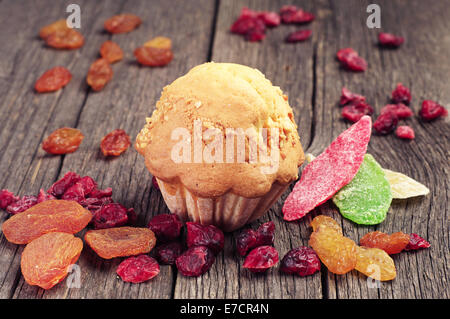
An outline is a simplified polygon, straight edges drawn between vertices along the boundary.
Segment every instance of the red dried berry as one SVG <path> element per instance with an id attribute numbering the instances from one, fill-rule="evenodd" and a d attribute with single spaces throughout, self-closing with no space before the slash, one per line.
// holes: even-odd
<path id="1" fill-rule="evenodd" d="M 123 129 L 115 129 L 102 138 L 101 142 L 100 147 L 104 156 L 118 156 L 127 150 L 130 145 L 131 145 L 130 138 Z"/>
<path id="2" fill-rule="evenodd" d="M 238 254 L 241 256 L 245 256 L 249 250 L 255 247 L 257 247 L 257 236 L 258 236 L 257 232 L 251 229 L 247 229 L 242 232 L 241 232 L 237 238 L 237 245 L 236 243 Z"/>
<path id="3" fill-rule="evenodd" d="M 176 260 L 176 265 L 178 270 L 181 274 L 185 276 L 196 277 L 201 275 L 207 272 L 215 261 L 215 255 L 208 247 L 204 246 L 192 246 L 180 256 Z"/>
<path id="4" fill-rule="evenodd" d="M 69 171 L 59 180 L 54 183 L 47 191 L 50 194 L 56 197 L 57 198 L 61 198 L 61 197 L 66 191 L 69 188 L 81 179 L 81 178 L 78 174 Z"/>
<path id="5" fill-rule="evenodd" d="M 89 197 L 91 198 L 86 198 L 82 200 L 79 204 L 81 205 L 90 211 L 94 214 L 103 206 L 112 203 L 113 201 L 111 197 L 105 197 L 99 198 Z"/>
<path id="6" fill-rule="evenodd" d="M 201 225 L 200 223 L 192 222 L 186 222 L 187 230 L 187 239 L 186 239 L 188 247 L 199 246 L 205 246 L 209 248 L 216 254 L 222 250 L 224 246 L 224 234 L 220 229 L 213 225 Z"/>
<path id="7" fill-rule="evenodd" d="M 402 44 L 404 43 L 404 38 L 399 36 L 396 36 L 392 34 L 388 33 L 379 33 L 378 37 L 379 43 L 382 46 L 394 48 L 398 47 Z"/>
<path id="8" fill-rule="evenodd" d="M 37 203 L 40 203 L 44 201 L 50 200 L 54 200 L 57 198 L 52 195 L 47 193 L 46 193 L 44 189 L 40 189 L 39 193 L 37 197 Z"/>
<path id="9" fill-rule="evenodd" d="M 423 238 L 418 235 L 414 233 L 411 233 L 410 236 L 410 240 L 408 244 L 405 248 L 404 250 L 408 251 L 411 250 L 416 250 L 421 249 L 428 248 L 431 246 L 430 243 Z"/>
<path id="10" fill-rule="evenodd" d="M 161 242 L 174 241 L 180 236 L 180 232 L 182 227 L 182 223 L 177 215 L 173 214 L 160 214 L 153 217 L 150 221 L 148 225 L 149 229 L 153 231 L 158 241 Z"/>
<path id="11" fill-rule="evenodd" d="M 126 282 L 137 283 L 141 283 L 149 280 L 153 278 L 159 274 L 160 270 L 159 265 L 156 260 L 146 255 L 140 255 L 136 256 L 130 257 L 121 262 L 118 267 L 116 272 L 120 276 L 122 280 Z"/>
<path id="12" fill-rule="evenodd" d="M 183 250 L 181 243 L 177 242 L 172 242 L 168 243 L 165 243 L 155 248 L 155 256 L 158 261 L 162 264 L 172 265 L 175 264 L 176 259 L 182 254 Z"/>
<path id="13" fill-rule="evenodd" d="M 299 24 L 307 23 L 312 22 L 315 18 L 314 14 L 307 12 L 302 9 L 292 5 L 286 5 L 288 6 L 283 6 L 280 10 L 280 17 L 282 22 L 286 24 L 296 23 Z"/>
<path id="14" fill-rule="evenodd" d="M 342 110 L 342 117 L 354 123 L 358 121 L 365 115 L 372 115 L 374 111 L 374 109 L 368 104 L 364 102 L 358 102 L 354 104 L 353 103 L 345 106 Z"/>
<path id="15" fill-rule="evenodd" d="M 351 48 L 344 48 L 346 49 L 342 49 L 337 52 L 337 57 L 343 67 L 351 71 L 360 72 L 365 71 L 367 67 L 367 63 L 363 58 L 359 57 L 358 53 L 353 49 Z"/>
<path id="16" fill-rule="evenodd" d="M 240 15 L 236 21 L 231 25 L 230 31 L 233 33 L 244 35 L 247 40 L 252 42 L 264 40 L 265 36 L 266 25 L 272 25 L 276 23 L 276 18 L 271 13 L 270 15 L 264 12 L 260 14 L 257 12 L 244 7 L 242 10 Z"/>
<path id="17" fill-rule="evenodd" d="M 257 42 L 262 41 L 265 37 L 266 36 L 264 32 L 263 32 L 259 29 L 252 29 L 245 35 L 245 39 L 250 42 Z"/>
<path id="18" fill-rule="evenodd" d="M 58 66 L 48 70 L 44 73 L 41 76 L 35 83 L 35 90 L 40 93 L 51 92 L 56 91 L 67 85 L 70 81 L 72 77 L 70 71 L 63 67 Z"/>
<path id="19" fill-rule="evenodd" d="M 343 86 L 340 101 L 340 105 L 345 105 L 349 103 L 353 103 L 356 104 L 360 102 L 365 102 L 365 97 L 361 95 L 353 93 L 349 90 Z"/>
<path id="20" fill-rule="evenodd" d="M 409 126 L 405 126 L 407 125 L 403 126 L 398 126 L 395 132 L 396 136 L 403 139 L 413 139 L 415 138 L 415 134 L 413 129 Z"/>
<path id="21" fill-rule="evenodd" d="M 272 267 L 277 263 L 279 259 L 277 250 L 271 246 L 261 246 L 252 250 L 246 258 L 242 267 L 246 268 L 255 273 L 259 273 L 264 272 L 268 269 Z"/>
<path id="22" fill-rule="evenodd" d="M 448 112 L 447 111 L 444 107 L 440 105 L 436 102 L 431 100 L 424 100 L 422 103 L 422 107 L 419 113 L 423 120 L 428 121 L 430 121 L 437 118 L 442 116 L 443 117 L 447 116 Z"/>
<path id="23" fill-rule="evenodd" d="M 389 113 L 395 114 L 395 116 L 399 119 L 404 119 L 410 117 L 414 114 L 412 110 L 407 106 L 404 104 L 400 103 L 398 104 L 390 104 L 386 105 L 381 109 L 380 114 Z"/>
<path id="24" fill-rule="evenodd" d="M 127 224 L 128 220 L 128 216 L 126 208 L 120 204 L 116 203 L 111 203 L 101 207 L 94 215 L 92 220 L 94 225 L 94 229 L 103 229 L 117 227 Z"/>
<path id="25" fill-rule="evenodd" d="M 128 222 L 127 223 L 128 225 L 132 225 L 136 224 L 138 217 L 134 209 L 135 208 L 128 208 L 127 211 Z"/>
<path id="26" fill-rule="evenodd" d="M 394 103 L 403 103 L 407 105 L 409 105 L 409 104 L 411 100 L 411 95 L 410 90 L 406 87 L 401 84 L 403 83 L 398 83 L 396 87 L 392 93 L 392 98 L 391 98 Z"/>
<path id="27" fill-rule="evenodd" d="M 157 181 L 155 177 L 153 175 L 152 180 L 152 184 L 154 188 L 158 190 L 160 189 Z"/>
<path id="28" fill-rule="evenodd" d="M 77 182 L 68 189 L 67 189 L 65 193 L 63 194 L 62 199 L 66 200 L 70 200 L 75 201 L 78 203 L 80 203 L 84 200 L 85 196 L 84 190 L 82 185 L 81 184 Z"/>
<path id="29" fill-rule="evenodd" d="M 398 118 L 394 113 L 390 112 L 387 112 L 380 114 L 376 120 L 373 125 L 374 130 L 378 133 L 381 134 L 387 134 L 393 131 L 397 125 L 398 123 Z"/>
<path id="30" fill-rule="evenodd" d="M 14 195 L 13 193 L 6 189 L 2 189 L 0 192 L 0 209 L 5 209 L 10 205 L 18 201 L 19 199 L 19 197 Z"/>
<path id="31" fill-rule="evenodd" d="M 264 223 L 260 226 L 259 227 L 257 231 L 257 242 L 258 246 L 267 245 L 272 245 L 274 241 L 274 239 L 275 225 L 273 221 L 269 221 L 269 222 Z"/>
<path id="32" fill-rule="evenodd" d="M 266 26 L 269 27 L 275 27 L 279 25 L 281 21 L 280 16 L 275 12 L 259 12 L 257 17 L 262 21 L 263 21 Z"/>
<path id="33" fill-rule="evenodd" d="M 23 197 L 7 206 L 6 211 L 14 215 L 22 212 L 30 208 L 38 203 L 37 198 L 36 196 L 28 195 L 24 195 Z"/>
<path id="34" fill-rule="evenodd" d="M 289 43 L 294 43 L 304 41 L 310 38 L 312 31 L 310 30 L 300 30 L 293 32 L 288 35 L 285 41 Z"/>
<path id="35" fill-rule="evenodd" d="M 319 271 L 321 266 L 320 260 L 314 250 L 308 247 L 300 247 L 291 250 L 282 258 L 280 270 L 285 273 L 290 274 L 296 274 L 300 276 L 306 276 L 311 275 Z"/>

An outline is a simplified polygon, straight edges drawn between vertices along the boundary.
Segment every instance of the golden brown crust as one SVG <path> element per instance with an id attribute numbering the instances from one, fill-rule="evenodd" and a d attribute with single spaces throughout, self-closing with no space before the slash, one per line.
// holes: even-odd
<path id="1" fill-rule="evenodd" d="M 242 65 L 226 63 L 206 63 L 196 67 L 164 88 L 155 110 L 136 139 L 136 148 L 145 158 L 146 165 L 150 172 L 160 179 L 170 183 L 181 183 L 197 196 L 206 197 L 220 196 L 229 191 L 237 195 L 251 198 L 261 196 L 267 193 L 275 180 L 284 186 L 297 178 L 298 168 L 304 161 L 304 156 L 293 115 L 286 96 L 257 70 Z M 263 172 L 261 168 L 269 164 L 260 162 L 250 163 L 248 156 L 249 141 L 247 137 L 245 162 L 237 163 L 235 153 L 234 163 L 226 163 L 225 136 L 223 140 L 224 163 L 193 163 L 194 154 L 192 146 L 191 158 L 192 163 L 175 163 L 171 156 L 172 149 L 180 140 L 172 140 L 172 132 L 178 128 L 185 128 L 193 137 L 194 121 L 201 121 L 203 132 L 209 128 L 219 129 L 224 135 L 227 128 L 257 129 L 266 128 L 277 128 L 280 136 L 280 150 L 278 170 L 269 174 Z M 203 141 L 204 148 L 211 141 Z"/>

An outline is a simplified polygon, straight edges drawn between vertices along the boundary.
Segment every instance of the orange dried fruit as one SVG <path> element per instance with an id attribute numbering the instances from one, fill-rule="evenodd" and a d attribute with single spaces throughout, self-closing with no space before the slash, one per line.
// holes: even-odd
<path id="1" fill-rule="evenodd" d="M 123 52 L 119 45 L 116 43 L 112 41 L 108 40 L 103 43 L 100 48 L 100 55 L 110 63 L 114 63 L 123 59 Z"/>
<path id="2" fill-rule="evenodd" d="M 144 47 L 151 47 L 163 49 L 170 49 L 172 48 L 172 44 L 171 39 L 166 37 L 159 36 L 150 40 L 145 43 L 144 42 Z"/>
<path id="3" fill-rule="evenodd" d="M 74 201 L 60 200 L 48 200 L 35 205 L 21 213 L 14 215 L 3 223 L 2 228 L 3 233 L 8 241 L 17 244 L 26 244 L 43 235 L 50 232 L 62 232 L 72 234 L 77 233 L 86 227 L 93 217 L 90 212 Z"/>
<path id="4" fill-rule="evenodd" d="M 138 48 L 133 52 L 136 58 L 139 63 L 145 66 L 149 66 L 154 67 L 164 66 L 171 62 L 173 58 L 173 54 L 171 49 L 164 48 L 160 48 L 148 46 Z"/>
<path id="5" fill-rule="evenodd" d="M 95 91 L 101 90 L 111 79 L 113 75 L 113 71 L 108 61 L 104 58 L 100 58 L 91 64 L 86 80 L 88 85 Z"/>
<path id="6" fill-rule="evenodd" d="M 123 129 L 116 129 L 106 135 L 102 138 L 100 146 L 102 153 L 106 156 L 118 156 L 127 150 L 131 143 L 130 138 Z"/>
<path id="7" fill-rule="evenodd" d="M 82 34 L 75 30 L 70 28 L 63 31 L 57 31 L 51 34 L 45 38 L 46 44 L 51 47 L 58 49 L 76 49 L 82 47 L 84 43 L 84 38 Z"/>
<path id="8" fill-rule="evenodd" d="M 40 78 L 36 81 L 35 86 L 35 90 L 40 93 L 56 91 L 63 87 L 69 83 L 72 77 L 70 71 L 65 68 L 61 66 L 57 66 L 48 70 L 42 74 Z"/>
<path id="9" fill-rule="evenodd" d="M 373 248 L 357 247 L 357 261 L 355 269 L 369 277 L 381 281 L 386 281 L 393 280 L 396 276 L 396 270 L 395 265 L 393 260 L 383 249 Z"/>
<path id="10" fill-rule="evenodd" d="M 56 130 L 49 135 L 42 143 L 42 147 L 47 153 L 54 154 L 65 154 L 75 152 L 78 148 L 84 138 L 84 136 L 79 129 L 65 127 Z"/>
<path id="11" fill-rule="evenodd" d="M 83 246 L 82 240 L 70 234 L 61 232 L 50 232 L 34 240 L 27 245 L 24 250 L 21 257 L 21 270 L 25 280 L 30 285 L 35 285 L 45 289 L 50 289 L 64 279 L 67 275 L 70 269 L 69 267 L 77 261 L 81 253 Z"/>
<path id="12" fill-rule="evenodd" d="M 408 244 L 410 240 L 410 235 L 402 232 L 397 232 L 390 235 L 379 231 L 373 231 L 375 232 L 370 232 L 363 236 L 360 240 L 360 245 L 363 246 L 373 248 L 378 248 L 383 250 L 390 255 L 399 253 L 405 249 Z"/>
<path id="13" fill-rule="evenodd" d="M 328 216 L 324 215 L 319 215 L 314 218 L 310 224 L 310 225 L 313 229 L 313 231 L 318 231 L 316 230 L 320 227 L 319 226 L 325 225 L 334 229 L 339 233 L 342 234 L 342 229 L 338 223 L 332 218 Z"/>
<path id="14" fill-rule="evenodd" d="M 88 231 L 85 236 L 85 241 L 99 256 L 105 259 L 109 259 L 117 257 L 133 256 L 134 255 L 145 254 L 151 251 L 155 245 L 156 241 L 154 233 L 149 228 L 122 227 L 118 227 L 114 228 L 102 229 Z"/>
<path id="15" fill-rule="evenodd" d="M 66 19 L 60 19 L 60 20 L 45 26 L 41 28 L 39 34 L 40 38 L 44 39 L 44 40 L 50 35 L 56 32 L 60 31 L 64 31 L 70 29 L 67 25 Z"/>
<path id="16" fill-rule="evenodd" d="M 130 32 L 140 25 L 142 23 L 141 19 L 137 16 L 133 14 L 127 13 L 113 16 L 104 22 L 104 28 L 109 32 L 113 34 Z"/>

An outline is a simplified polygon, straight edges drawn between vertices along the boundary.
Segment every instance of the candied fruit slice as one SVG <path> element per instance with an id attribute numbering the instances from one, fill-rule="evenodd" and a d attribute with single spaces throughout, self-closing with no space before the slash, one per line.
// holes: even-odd
<path id="1" fill-rule="evenodd" d="M 177 240 L 180 235 L 181 229 L 183 225 L 179 218 L 177 214 L 160 214 L 155 216 L 150 220 L 148 225 L 149 229 L 153 231 L 155 235 L 159 242 L 165 242 Z"/>
<path id="2" fill-rule="evenodd" d="M 418 235 L 414 233 L 411 233 L 410 236 L 410 240 L 408 244 L 405 248 L 406 251 L 422 249 L 428 248 L 431 246 L 430 243 L 423 238 Z"/>
<path id="3" fill-rule="evenodd" d="M 100 58 L 92 63 L 89 69 L 86 80 L 88 85 L 95 91 L 99 91 L 104 88 L 104 87 L 111 79 L 113 75 L 113 71 L 108 61 L 104 58 Z"/>
<path id="4" fill-rule="evenodd" d="M 370 232 L 363 236 L 360 240 L 360 245 L 365 247 L 372 248 L 378 248 L 383 250 L 390 255 L 399 253 L 405 249 L 408 244 L 410 240 L 410 236 L 402 232 L 397 232 L 390 235 L 379 231 L 373 231 L 375 232 Z"/>
<path id="5" fill-rule="evenodd" d="M 164 66 L 168 64 L 172 61 L 173 57 L 173 53 L 171 49 L 145 46 L 138 48 L 133 52 L 137 60 L 141 65 L 153 67 L 159 67 Z"/>
<path id="6" fill-rule="evenodd" d="M 116 43 L 112 41 L 108 40 L 103 43 L 100 48 L 100 53 L 101 57 L 105 59 L 111 64 L 119 61 L 123 59 L 123 52 L 119 45 Z"/>
<path id="7" fill-rule="evenodd" d="M 176 266 L 178 270 L 182 275 L 192 277 L 197 277 L 207 272 L 211 267 L 215 260 L 215 255 L 208 247 L 204 246 L 192 246 L 176 259 Z"/>
<path id="8" fill-rule="evenodd" d="M 447 116 L 448 112 L 444 107 L 440 105 L 436 102 L 431 100 L 424 100 L 422 103 L 421 111 L 420 109 L 419 114 L 423 120 L 428 121 L 434 120 L 435 119 L 439 117 L 443 117 Z"/>
<path id="9" fill-rule="evenodd" d="M 317 231 L 320 226 L 324 225 L 331 228 L 335 230 L 340 234 L 342 234 L 342 229 L 340 225 L 332 218 L 328 216 L 324 215 L 318 215 L 312 220 L 310 225 L 313 229 L 313 231 Z"/>
<path id="10" fill-rule="evenodd" d="M 401 173 L 392 171 L 387 169 L 383 169 L 386 177 L 389 182 L 391 189 L 392 197 L 395 199 L 404 199 L 417 196 L 421 196 L 429 194 L 429 189 L 424 185 L 405 175 Z"/>
<path id="11" fill-rule="evenodd" d="M 140 18 L 134 14 L 124 13 L 125 14 L 116 15 L 111 17 L 104 22 L 104 26 L 105 30 L 112 34 L 125 33 L 129 32 L 133 30 L 139 26 L 142 22 Z"/>
<path id="12" fill-rule="evenodd" d="M 164 243 L 160 245 L 155 248 L 155 256 L 158 261 L 162 264 L 172 265 L 175 264 L 176 259 L 183 253 L 183 248 L 180 242 L 171 242 L 169 243 Z"/>
<path id="13" fill-rule="evenodd" d="M 281 262 L 280 270 L 285 273 L 290 274 L 294 274 L 298 275 L 302 277 L 306 276 L 311 275 L 319 271 L 321 266 L 320 261 L 317 255 L 314 250 L 308 247 L 299 247 L 289 251 L 283 258 Z"/>
<path id="14" fill-rule="evenodd" d="M 94 229 L 101 229 L 117 227 L 127 224 L 128 220 L 128 214 L 126 208 L 120 204 L 116 203 L 111 203 L 102 206 L 94 215 L 93 218 Z"/>
<path id="15" fill-rule="evenodd" d="M 373 248 L 357 247 L 357 261 L 355 269 L 367 276 L 380 281 L 386 281 L 393 280 L 396 276 L 396 270 L 394 262 L 390 256 L 383 250 L 377 248 Z"/>
<path id="16" fill-rule="evenodd" d="M 84 138 L 84 136 L 79 129 L 65 127 L 56 130 L 49 135 L 42 143 L 42 148 L 48 153 L 57 155 L 71 153 L 76 151 Z"/>
<path id="17" fill-rule="evenodd" d="M 200 223 L 192 222 L 186 222 L 187 230 L 187 235 L 186 242 L 188 247 L 199 246 L 205 246 L 211 249 L 212 253 L 218 254 L 223 249 L 224 245 L 224 234 L 220 229 L 213 225 L 201 225 Z"/>
<path id="18" fill-rule="evenodd" d="M 415 138 L 415 134 L 413 129 L 409 126 L 403 125 L 405 126 L 398 126 L 395 132 L 396 136 L 402 139 L 408 139 L 410 140 Z"/>
<path id="19" fill-rule="evenodd" d="M 172 47 L 172 43 L 171 39 L 166 37 L 160 36 L 158 36 L 144 43 L 144 47 L 151 47 L 163 49 L 171 49 Z"/>
<path id="20" fill-rule="evenodd" d="M 278 252 L 274 247 L 270 246 L 259 246 L 251 251 L 246 258 L 244 262 L 243 267 L 249 269 L 251 272 L 258 273 L 264 272 L 278 263 L 279 259 Z"/>
<path id="21" fill-rule="evenodd" d="M 107 229 L 91 230 L 85 233 L 85 238 L 86 243 L 102 258 L 107 259 L 118 257 L 122 257 L 145 254 L 151 251 L 155 245 L 156 241 L 154 233 L 149 228 L 140 228 L 124 226 L 125 227 L 109 228 Z"/>
<path id="22" fill-rule="evenodd" d="M 44 234 L 55 231 L 69 233 L 73 234 L 77 233 L 86 227 L 92 218 L 92 214 L 77 203 L 73 201 L 57 200 L 48 200 L 35 205 L 23 212 L 15 215 L 3 223 L 2 230 L 7 240 L 16 244 L 24 244 L 28 243 Z"/>
<path id="23" fill-rule="evenodd" d="M 146 255 L 141 255 L 130 257 L 121 262 L 117 268 L 116 272 L 121 278 L 125 282 L 137 283 L 141 283 L 149 280 L 153 278 L 159 274 L 160 270 L 159 265 L 156 260 Z"/>
<path id="24" fill-rule="evenodd" d="M 25 280 L 30 285 L 35 285 L 45 289 L 49 289 L 59 283 L 67 276 L 71 266 L 77 261 L 81 253 L 83 246 L 82 240 L 70 234 L 61 232 L 51 232 L 37 238 L 28 244 L 24 249 L 21 258 L 21 270 Z"/>
<path id="25" fill-rule="evenodd" d="M 101 142 L 100 147 L 104 156 L 118 156 L 127 150 L 131 144 L 130 138 L 123 129 L 115 129 L 102 138 Z"/>
<path id="26" fill-rule="evenodd" d="M 70 71 L 65 68 L 61 66 L 57 66 L 48 70 L 42 74 L 35 84 L 35 90 L 40 93 L 53 92 L 58 90 L 67 85 L 70 81 L 72 77 Z"/>
<path id="27" fill-rule="evenodd" d="M 409 105 L 409 104 L 411 100 L 411 94 L 410 90 L 401 83 L 398 83 L 396 87 L 392 93 L 392 98 L 391 98 L 394 103 L 403 103 L 407 105 Z"/>

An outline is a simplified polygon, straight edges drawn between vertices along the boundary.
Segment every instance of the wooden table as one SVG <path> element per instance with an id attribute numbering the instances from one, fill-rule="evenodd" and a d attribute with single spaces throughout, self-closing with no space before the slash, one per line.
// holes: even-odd
<path id="1" fill-rule="evenodd" d="M 378 112 L 386 104 L 396 83 L 401 82 L 412 89 L 412 109 L 417 113 L 423 99 L 433 99 L 448 107 L 450 103 L 449 75 L 450 71 L 450 1 L 376 1 L 381 7 L 382 30 L 405 36 L 406 42 L 399 50 L 383 50 L 376 46 L 378 30 L 366 27 L 368 1 L 288 1 L 316 14 L 317 19 L 308 27 L 281 26 L 270 31 L 262 43 L 250 43 L 227 31 L 243 6 L 259 10 L 279 10 L 286 0 L 213 1 L 209 0 L 182 1 L 100 1 L 78 0 L 81 10 L 82 32 L 87 42 L 80 50 L 59 51 L 45 47 L 37 35 L 39 28 L 67 15 L 65 1 L 27 1 L 1 0 L 0 5 L 0 166 L 0 186 L 21 195 L 37 193 L 40 188 L 46 188 L 68 171 L 93 176 L 102 188 L 113 186 L 113 198 L 127 207 L 134 207 L 139 215 L 139 224 L 145 225 L 153 215 L 168 212 L 160 193 L 152 187 L 151 176 L 144 166 L 143 158 L 132 148 L 117 159 L 105 159 L 98 148 L 101 138 L 112 129 L 123 128 L 134 138 L 145 123 L 145 117 L 150 115 L 163 87 L 195 66 L 207 61 L 240 63 L 257 68 L 289 94 L 304 150 L 318 155 L 349 124 L 341 119 L 338 103 L 342 86 L 363 94 Z M 304 278 L 282 275 L 276 268 L 263 275 L 253 275 L 241 267 L 243 260 L 235 255 L 235 239 L 238 232 L 227 235 L 225 249 L 208 273 L 196 279 L 180 276 L 174 267 L 162 266 L 160 275 L 149 282 L 137 285 L 122 282 L 114 273 L 120 260 L 103 261 L 90 248 L 85 248 L 78 262 L 81 272 L 81 288 L 67 288 L 65 281 L 48 291 L 26 285 L 20 271 L 20 257 L 24 247 L 8 243 L 2 234 L 0 244 L 0 298 L 326 298 L 449 298 L 448 166 L 449 146 L 448 118 L 425 124 L 415 116 L 405 121 L 415 129 L 416 138 L 410 142 L 398 139 L 393 135 L 372 137 L 369 150 L 383 167 L 402 172 L 427 185 L 432 192 L 427 196 L 408 200 L 394 201 L 384 222 L 375 226 L 358 226 L 342 217 L 331 203 L 325 204 L 298 222 L 288 223 L 282 220 L 281 206 L 287 194 L 259 221 L 250 226 L 255 228 L 263 221 L 274 220 L 277 230 L 275 246 L 282 256 L 291 248 L 307 244 L 310 233 L 309 221 L 318 214 L 327 214 L 339 220 L 346 235 L 356 241 L 369 231 L 419 233 L 433 244 L 430 249 L 393 255 L 398 273 L 395 281 L 382 283 L 379 289 L 368 288 L 366 277 L 354 271 L 341 276 L 330 274 L 324 266 L 320 273 Z M 125 51 L 125 60 L 113 65 L 114 77 L 104 90 L 97 93 L 86 87 L 85 78 L 90 64 L 97 58 L 100 44 L 109 39 L 116 41 Z M 175 58 L 166 68 L 139 67 L 134 58 L 132 51 L 150 38 L 162 35 L 173 39 Z M 49 156 L 40 148 L 41 141 L 52 131 L 63 126 L 78 127 L 86 137 L 77 152 L 63 156 Z M 39 75 L 56 64 L 69 68 L 73 75 L 71 84 L 56 93 L 36 94 L 32 87 Z M 144 22 L 138 29 L 130 33 L 111 36 L 102 30 L 105 18 L 123 12 L 137 13 Z M 337 49 L 353 46 L 368 62 L 369 68 L 365 73 L 352 73 L 340 69 L 335 58 Z M 313 35 L 310 41 L 293 45 L 282 42 L 289 32 L 301 28 L 312 28 Z M 0 224 L 8 218 L 7 213 L 0 211 Z"/>

